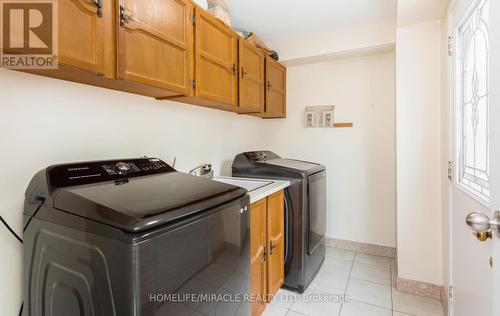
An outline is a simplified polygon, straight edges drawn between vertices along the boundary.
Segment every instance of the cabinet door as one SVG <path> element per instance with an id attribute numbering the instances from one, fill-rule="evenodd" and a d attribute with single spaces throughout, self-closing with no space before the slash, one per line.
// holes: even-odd
<path id="1" fill-rule="evenodd" d="M 118 44 L 118 78 L 130 81 L 184 94 L 189 94 L 190 81 L 189 60 L 191 46 L 191 35 L 192 25 L 190 21 L 190 5 L 187 0 L 120 0 Z"/>
<path id="2" fill-rule="evenodd" d="M 270 57 L 266 57 L 266 77 L 267 81 L 266 102 L 266 110 L 265 112 L 267 117 L 286 117 L 286 68 L 279 63 L 275 61 Z"/>
<path id="3" fill-rule="evenodd" d="M 251 289 L 251 294 L 256 298 L 261 298 L 261 300 L 253 300 L 251 309 L 253 316 L 260 315 L 265 308 L 266 278 L 266 251 L 265 247 L 266 243 L 266 217 L 267 203 L 266 199 L 263 199 L 250 205 L 250 220 L 251 224 L 250 229 L 250 267 Z"/>
<path id="4" fill-rule="evenodd" d="M 102 75 L 106 74 L 105 43 L 114 41 L 112 37 L 106 38 L 107 33 L 110 29 L 113 20 L 111 8 L 108 4 L 97 3 L 87 0 L 67 0 L 58 2 L 58 34 L 59 64 L 70 66 L 97 74 Z"/>
<path id="5" fill-rule="evenodd" d="M 237 106 L 237 38 L 235 33 L 221 22 L 202 9 L 196 7 L 195 12 L 196 16 L 195 37 L 195 68 L 196 84 L 195 95 L 198 97 L 232 106 Z"/>
<path id="6" fill-rule="evenodd" d="M 268 254 L 267 267 L 268 271 L 267 284 L 267 293 L 270 295 L 274 295 L 280 289 L 284 282 L 284 211 L 284 191 L 280 191 L 268 197 L 267 202 L 267 236 Z"/>
<path id="7" fill-rule="evenodd" d="M 239 107 L 238 112 L 243 113 L 255 113 L 264 112 L 265 100 L 265 56 L 260 51 L 250 44 L 244 39 L 240 38 L 239 41 L 239 63 L 240 67 L 239 84 Z"/>

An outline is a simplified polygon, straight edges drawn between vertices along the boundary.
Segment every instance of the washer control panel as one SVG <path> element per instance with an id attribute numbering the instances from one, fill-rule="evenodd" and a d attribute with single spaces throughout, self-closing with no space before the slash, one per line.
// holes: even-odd
<path id="1" fill-rule="evenodd" d="M 102 161 L 75 163 L 52 166 L 47 169 L 48 177 L 51 185 L 55 187 L 63 187 L 101 182 L 106 181 L 116 181 L 134 177 L 157 174 L 176 171 L 173 168 L 161 160 L 156 158 L 142 158 L 138 159 L 128 159 L 112 161 Z"/>

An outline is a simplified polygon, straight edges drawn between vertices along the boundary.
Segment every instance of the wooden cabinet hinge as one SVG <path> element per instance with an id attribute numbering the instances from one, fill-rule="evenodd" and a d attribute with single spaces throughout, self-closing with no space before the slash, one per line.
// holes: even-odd
<path id="1" fill-rule="evenodd" d="M 195 25 L 196 23 L 196 17 L 197 16 L 193 15 L 191 21 L 192 19 L 192 24 Z"/>
<path id="2" fill-rule="evenodd" d="M 97 7 L 97 16 L 100 18 L 102 18 L 103 14 L 103 10 L 102 6 L 103 6 L 102 0 L 91 0 Z"/>
<path id="3" fill-rule="evenodd" d="M 192 88 L 195 89 L 196 89 L 196 80 L 192 80 Z"/>

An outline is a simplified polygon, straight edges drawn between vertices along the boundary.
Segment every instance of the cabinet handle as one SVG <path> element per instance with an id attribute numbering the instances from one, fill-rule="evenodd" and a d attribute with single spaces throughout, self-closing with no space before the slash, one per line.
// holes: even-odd
<path id="1" fill-rule="evenodd" d="M 275 243 L 273 246 L 273 242 L 271 239 L 270 244 L 270 249 L 269 253 L 271 256 L 273 252 L 273 248 L 274 250 L 277 246 Z"/>
<path id="2" fill-rule="evenodd" d="M 244 76 L 248 74 L 248 72 L 244 70 L 244 67 L 241 67 L 241 78 L 244 79 Z"/>
<path id="3" fill-rule="evenodd" d="M 125 8 L 123 5 L 120 5 L 120 25 L 123 29 L 127 23 L 131 21 L 134 21 L 134 19 L 131 13 L 127 10 Z"/>
<path id="4" fill-rule="evenodd" d="M 91 0 L 91 2 L 95 4 L 97 7 L 97 16 L 100 18 L 102 18 L 103 13 L 102 6 L 102 0 Z"/>

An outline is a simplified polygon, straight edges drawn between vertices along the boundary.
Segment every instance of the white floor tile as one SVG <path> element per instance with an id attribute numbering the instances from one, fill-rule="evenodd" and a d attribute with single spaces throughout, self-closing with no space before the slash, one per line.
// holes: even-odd
<path id="1" fill-rule="evenodd" d="M 373 255 L 361 253 L 356 253 L 356 255 L 354 261 L 356 262 L 373 265 L 379 266 L 387 268 L 390 268 L 390 260 L 391 258 Z"/>
<path id="2" fill-rule="evenodd" d="M 326 247 L 326 257 L 331 257 L 344 260 L 350 261 L 354 260 L 355 252 L 347 250 L 336 248 L 330 247 Z"/>
<path id="3" fill-rule="evenodd" d="M 282 308 L 278 306 L 271 304 L 267 304 L 262 316 L 284 316 L 287 314 L 288 310 L 289 309 Z"/>
<path id="4" fill-rule="evenodd" d="M 237 312 L 236 312 L 235 316 L 246 316 L 251 315 L 251 302 L 245 301 L 243 301 L 238 308 Z"/>
<path id="5" fill-rule="evenodd" d="M 204 269 L 198 274 L 199 278 L 218 287 L 222 285 L 231 275 L 234 269 L 231 269 L 217 263 L 213 263 Z"/>
<path id="6" fill-rule="evenodd" d="M 382 266 L 375 265 L 371 265 L 358 262 L 354 262 L 353 268 L 351 274 L 351 278 L 370 281 L 373 282 L 385 285 L 391 285 L 391 273 L 390 269 Z"/>
<path id="7" fill-rule="evenodd" d="M 308 314 L 299 313 L 291 310 L 290 309 L 286 315 L 287 316 L 312 316 L 310 315 L 306 315 Z"/>
<path id="8" fill-rule="evenodd" d="M 372 305 L 354 301 L 349 302 L 345 302 L 342 306 L 340 316 L 392 316 L 392 310 L 383 308 Z"/>
<path id="9" fill-rule="evenodd" d="M 183 295 L 190 294 L 188 295 L 198 294 L 202 295 L 216 293 L 218 289 L 213 285 L 200 279 L 196 277 L 188 281 L 178 292 L 179 295 Z M 198 306 L 199 302 L 195 300 L 190 300 L 184 303 L 188 306 L 193 307 Z"/>
<path id="10" fill-rule="evenodd" d="M 327 271 L 320 271 L 317 275 L 313 281 L 309 286 L 310 289 L 316 290 L 332 294 L 336 294 L 343 295 L 345 292 L 349 277 L 346 275 L 340 275 Z"/>
<path id="11" fill-rule="evenodd" d="M 415 316 L 410 314 L 394 311 L 393 311 L 393 316 Z"/>
<path id="12" fill-rule="evenodd" d="M 401 292 L 393 289 L 393 300 L 394 310 L 418 316 L 443 316 L 443 311 L 440 301 L 429 298 L 423 297 Z"/>
<path id="13" fill-rule="evenodd" d="M 249 276 L 241 272 L 236 270 L 231 275 L 222 285 L 223 288 L 228 290 L 233 293 L 237 293 L 241 294 L 248 293 L 250 289 L 249 278 Z"/>
<path id="14" fill-rule="evenodd" d="M 188 306 L 181 303 L 170 303 L 168 304 L 162 304 L 158 310 L 156 311 L 155 315 L 162 316 L 176 315 L 181 316 L 203 316 L 203 314 L 202 314 Z"/>
<path id="15" fill-rule="evenodd" d="M 391 283 L 392 287 L 395 287 L 396 285 L 397 273 L 397 269 L 396 265 L 395 260 L 393 257 L 391 260 Z"/>
<path id="16" fill-rule="evenodd" d="M 292 311 L 312 316 L 336 316 L 339 314 L 342 303 L 338 301 L 338 296 L 317 291 L 312 290 L 308 290 L 303 294 L 299 295 L 297 302 L 293 303 L 290 309 Z"/>
<path id="17" fill-rule="evenodd" d="M 235 301 L 207 301 L 200 304 L 194 308 L 203 314 L 208 316 L 227 315 L 233 315 L 237 312 L 241 302 Z M 224 289 L 220 289 L 215 293 L 221 296 L 232 295 L 235 297 L 234 294 Z"/>
<path id="18" fill-rule="evenodd" d="M 346 295 L 352 299 L 355 300 L 390 309 L 392 308 L 391 293 L 391 287 L 371 282 L 360 280 L 354 279 L 350 279 Z"/>
<path id="19" fill-rule="evenodd" d="M 320 270 L 320 272 L 327 272 L 339 275 L 345 276 L 349 276 L 352 266 L 352 262 L 335 258 L 330 257 L 326 257 L 324 262 Z"/>
<path id="20" fill-rule="evenodd" d="M 280 289 L 276 294 L 270 303 L 277 306 L 288 310 L 294 301 L 295 302 L 298 298 L 298 294 L 284 289 Z"/>

